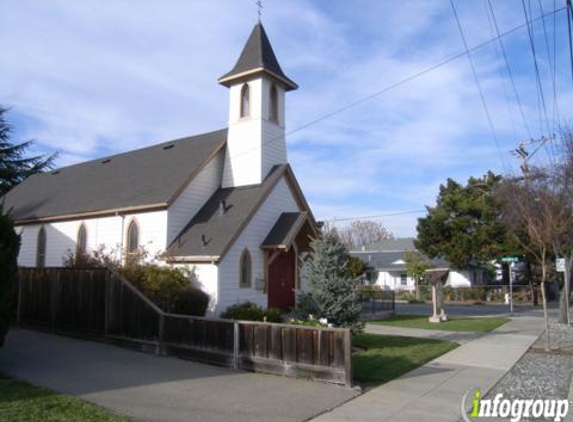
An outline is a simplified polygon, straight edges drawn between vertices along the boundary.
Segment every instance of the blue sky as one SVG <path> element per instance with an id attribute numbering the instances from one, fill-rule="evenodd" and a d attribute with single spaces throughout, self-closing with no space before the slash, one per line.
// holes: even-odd
<path id="1" fill-rule="evenodd" d="M 256 7 L 253 0 L 167 0 L 163 1 L 61 0 L 10 0 L 0 3 L 0 49 L 4 58 L 0 67 L 0 104 L 13 108 L 9 115 L 19 140 L 35 139 L 37 151 L 60 151 L 59 166 L 227 126 L 228 91 L 215 80 L 233 66 L 256 20 Z M 492 170 L 499 172 L 516 171 L 516 161 L 508 153 L 519 139 L 531 137 L 523 123 L 497 41 L 479 49 L 472 55 L 498 139 L 499 149 L 491 133 L 467 57 L 463 57 L 333 117 L 292 134 L 287 139 L 289 159 L 317 218 L 326 219 L 421 210 L 434 202 L 440 184 L 450 177 L 460 180 Z M 449 0 L 360 1 L 336 0 L 265 0 L 262 20 L 285 73 L 300 85 L 299 90 L 287 94 L 287 132 L 401 80 L 464 50 Z M 526 27 L 503 38 L 514 79 L 532 136 L 538 137 L 552 131 L 555 120 L 552 77 L 554 26 L 556 41 L 555 80 L 561 123 L 570 123 L 573 102 L 570 67 L 566 38 L 566 12 L 545 19 L 549 53 L 541 20 L 532 26 L 550 127 L 540 117 L 539 97 Z M 458 0 L 454 1 L 470 48 L 495 36 L 487 0 Z M 502 33 L 525 22 L 521 0 L 491 0 Z M 387 216 L 379 220 L 398 236 L 415 235 L 417 213 Z M 534 16 L 564 5 L 564 0 L 524 0 Z"/>

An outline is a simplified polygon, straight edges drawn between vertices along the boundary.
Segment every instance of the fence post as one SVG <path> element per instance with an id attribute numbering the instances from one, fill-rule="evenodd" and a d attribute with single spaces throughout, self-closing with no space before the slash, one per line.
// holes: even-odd
<path id="1" fill-rule="evenodd" d="M 158 355 L 162 355 L 164 354 L 163 347 L 164 331 L 165 327 L 165 316 L 162 312 L 160 315 L 159 313 L 159 325 L 158 342 L 156 350 L 156 354 Z"/>
<path id="2" fill-rule="evenodd" d="M 393 290 L 391 294 L 392 306 L 392 312 L 395 313 L 395 293 Z"/>
<path id="3" fill-rule="evenodd" d="M 108 342 L 109 318 L 110 308 L 109 304 L 110 300 L 110 289 L 111 271 L 107 270 L 106 275 L 105 281 L 104 300 L 104 338 L 105 342 Z"/>
<path id="4" fill-rule="evenodd" d="M 23 275 L 22 270 L 18 270 L 18 292 L 17 305 L 16 320 L 16 324 L 19 328 L 20 326 L 20 322 L 21 306 L 22 286 L 22 279 Z"/>
<path id="5" fill-rule="evenodd" d="M 51 332 L 55 334 L 56 318 L 57 296 L 60 278 L 60 272 L 56 270 L 55 275 L 56 275 L 55 279 L 51 284 L 51 303 L 50 310 L 51 328 Z M 45 277 L 49 277 L 51 271 L 43 269 L 42 271 Z"/>
<path id="6" fill-rule="evenodd" d="M 352 387 L 352 354 L 351 337 L 351 333 L 349 329 L 346 328 L 344 338 L 344 350 L 345 372 L 345 385 L 348 389 Z"/>
<path id="7" fill-rule="evenodd" d="M 239 363 L 239 340 L 240 342 L 239 333 L 239 322 L 235 321 L 234 320 L 233 351 L 233 367 L 234 369 L 238 369 Z"/>

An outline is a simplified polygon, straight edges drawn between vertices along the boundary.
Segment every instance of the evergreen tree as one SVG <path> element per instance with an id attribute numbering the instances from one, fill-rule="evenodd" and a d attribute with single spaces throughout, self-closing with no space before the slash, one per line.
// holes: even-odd
<path id="1" fill-rule="evenodd" d="M 344 245 L 339 241 L 338 237 L 332 234 L 326 234 L 310 243 L 312 250 L 306 273 L 308 293 L 299 294 L 299 310 L 307 313 L 313 314 L 315 318 L 325 318 L 335 326 L 351 328 L 353 332 L 359 332 L 364 327 L 361 320 L 362 312 L 362 306 L 360 302 L 358 293 L 349 276 L 347 267 L 350 257 Z"/>
<path id="2" fill-rule="evenodd" d="M 483 265 L 496 258 L 507 249 L 506 231 L 502 219 L 502 205 L 494 193 L 495 188 L 500 184 L 501 177 L 490 172 L 482 178 L 471 177 L 465 186 L 449 178 L 445 185 L 441 184 L 436 206 L 427 208 L 427 216 L 419 219 L 417 227 L 418 235 L 415 242 L 416 248 L 430 258 L 442 257 L 449 261 L 454 269 L 464 269 L 474 265 Z"/>
<path id="3" fill-rule="evenodd" d="M 27 157 L 26 152 L 32 145 L 31 141 L 15 144 L 11 140 L 12 128 L 7 122 L 5 116 L 7 109 L 0 107 L 0 197 L 7 193 L 13 187 L 20 183 L 29 176 L 49 169 L 52 167 L 55 158 L 55 154 L 47 156 L 43 155 Z"/>
<path id="4" fill-rule="evenodd" d="M 4 212 L 2 204 L 0 204 L 0 346 L 2 346 L 12 318 L 14 314 L 17 285 L 17 258 L 20 246 L 20 236 L 15 232 L 13 222 L 9 215 Z"/>

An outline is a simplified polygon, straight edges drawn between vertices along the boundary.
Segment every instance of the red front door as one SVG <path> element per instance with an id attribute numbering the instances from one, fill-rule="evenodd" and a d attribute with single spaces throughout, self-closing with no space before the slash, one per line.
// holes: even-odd
<path id="1" fill-rule="evenodd" d="M 286 309 L 294 307 L 295 303 L 295 267 L 296 263 L 294 251 L 292 247 L 288 252 L 281 252 L 273 261 L 269 266 L 268 271 L 268 307 Z"/>

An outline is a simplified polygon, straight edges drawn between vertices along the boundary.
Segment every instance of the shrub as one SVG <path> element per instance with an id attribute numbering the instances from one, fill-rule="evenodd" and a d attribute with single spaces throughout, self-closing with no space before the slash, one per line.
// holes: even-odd
<path id="1" fill-rule="evenodd" d="M 249 301 L 229 306 L 226 311 L 221 314 L 221 318 L 228 319 L 251 321 L 282 322 L 282 310 L 275 308 L 268 308 L 266 310 L 254 303 L 248 302 Z"/>
<path id="2" fill-rule="evenodd" d="M 191 285 L 195 277 L 194 273 L 190 274 L 182 269 L 144 263 L 144 258 L 148 256 L 147 252 L 142 248 L 137 252 L 136 258 L 130 260 L 124 265 L 119 261 L 117 251 L 102 247 L 89 252 L 83 252 L 69 253 L 65 261 L 66 267 L 81 268 L 89 268 L 100 267 L 109 268 L 119 273 L 143 293 L 149 299 L 166 312 L 197 316 L 204 316 L 208 306 L 210 298 L 208 294 Z"/>
<path id="3" fill-rule="evenodd" d="M 210 296 L 202 290 L 191 286 L 187 286 L 176 294 L 173 300 L 171 313 L 195 316 L 204 316 L 207 310 L 210 300 Z"/>
<path id="4" fill-rule="evenodd" d="M 275 308 L 267 308 L 265 311 L 266 322 L 270 322 L 279 323 L 283 322 L 282 313 L 283 313 L 281 309 Z"/>
<path id="5" fill-rule="evenodd" d="M 253 321 L 263 321 L 264 317 L 264 310 L 259 306 L 251 302 L 246 302 L 242 303 L 233 305 L 227 308 L 227 310 L 221 314 L 221 318 L 227 319 L 231 319 Z"/>

